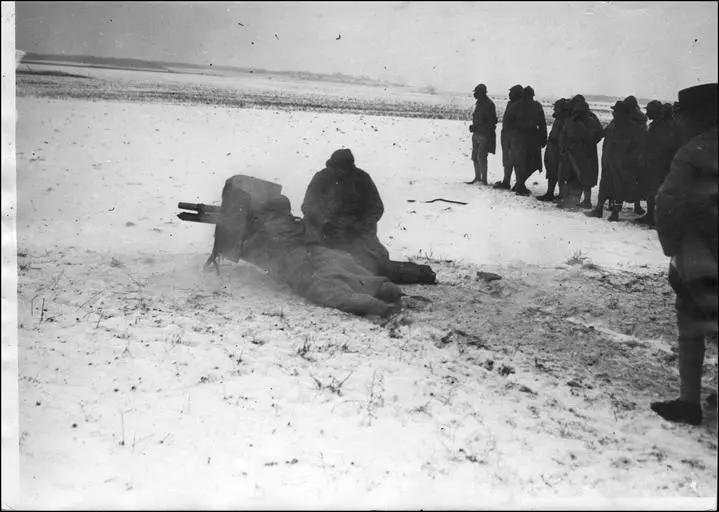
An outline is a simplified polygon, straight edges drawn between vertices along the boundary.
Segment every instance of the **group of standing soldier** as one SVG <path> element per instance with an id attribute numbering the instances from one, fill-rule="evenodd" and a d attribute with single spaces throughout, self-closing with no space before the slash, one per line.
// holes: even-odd
<path id="1" fill-rule="evenodd" d="M 544 161 L 548 184 L 547 192 L 536 199 L 543 201 L 557 200 L 557 207 L 590 209 L 585 215 L 601 218 L 607 201 L 611 212 L 608 220 L 617 222 L 623 202 L 634 202 L 635 212 L 641 213 L 640 200 L 647 201 L 647 213 L 639 221 L 656 227 L 663 252 L 670 257 L 669 281 L 676 294 L 679 352 L 680 393 L 678 399 L 651 403 L 651 409 L 667 420 L 697 425 L 702 423 L 701 382 L 706 336 L 717 337 L 718 247 L 719 243 L 717 205 L 719 182 L 717 155 L 717 87 L 715 83 L 691 87 L 678 92 L 679 101 L 672 105 L 653 100 L 648 103 L 644 115 L 633 95 L 615 103 L 611 122 L 604 129 L 582 95 L 554 102 L 553 121 L 548 137 L 542 106 L 534 100 L 532 87 L 513 86 L 509 91 L 509 100 L 503 116 L 501 141 L 504 178 L 493 186 L 499 189 L 509 189 L 512 172 L 516 174 L 515 192 L 520 195 L 530 195 L 524 183 L 533 172 L 542 169 L 541 148 L 545 146 Z M 474 90 L 477 103 L 470 128 L 473 133 L 473 159 L 476 172 L 475 182 L 487 184 L 487 152 L 494 152 L 492 141 L 497 120 L 493 104 L 486 94 L 486 87 L 481 84 Z M 598 183 L 600 164 L 596 147 L 602 139 L 601 175 L 597 205 L 592 210 L 591 191 Z"/>
<path id="2" fill-rule="evenodd" d="M 681 133 L 674 119 L 672 105 L 654 100 L 647 104 L 646 115 L 642 112 L 635 97 L 629 96 L 612 107 L 613 119 L 605 129 L 582 95 L 557 100 L 553 106 L 553 122 L 548 134 L 543 107 L 535 99 L 532 86 L 515 85 L 509 89 L 508 102 L 503 115 L 500 137 L 504 172 L 503 179 L 492 186 L 496 189 L 510 190 L 519 195 L 531 195 L 525 181 L 536 171 L 541 172 L 544 164 L 548 186 L 546 193 L 536 198 L 541 201 L 555 201 L 558 208 L 578 208 L 591 209 L 586 215 L 602 218 L 607 201 L 610 212 L 609 221 L 618 221 L 623 202 L 634 203 L 635 213 L 647 213 L 637 221 L 654 226 L 654 196 L 668 172 L 672 157 L 681 144 Z M 474 96 L 477 100 L 470 129 L 472 133 L 472 157 L 476 176 L 469 184 L 478 183 L 487 185 L 487 156 L 496 151 L 496 110 L 483 83 L 475 87 Z M 599 183 L 598 204 L 592 210 L 591 192 Z M 597 146 L 602 139 L 601 177 Z M 640 201 L 647 201 L 647 212 L 640 207 Z M 511 187 L 511 177 L 514 172 L 515 184 Z M 541 149 L 546 147 L 543 162 Z"/>

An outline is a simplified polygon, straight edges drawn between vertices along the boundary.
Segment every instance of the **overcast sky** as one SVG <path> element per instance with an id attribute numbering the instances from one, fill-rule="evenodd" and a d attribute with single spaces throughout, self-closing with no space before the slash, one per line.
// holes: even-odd
<path id="1" fill-rule="evenodd" d="M 491 94 L 503 94 L 514 83 L 534 86 L 538 96 L 560 96 L 582 92 L 674 100 L 677 90 L 697 83 L 717 81 L 717 2 L 472 3 L 468 2 L 323 3 L 122 2 L 17 2 L 16 7 L 16 48 L 27 51 L 138 58 L 271 69 L 353 74 L 452 91 L 469 91 L 479 82 L 486 83 Z"/>

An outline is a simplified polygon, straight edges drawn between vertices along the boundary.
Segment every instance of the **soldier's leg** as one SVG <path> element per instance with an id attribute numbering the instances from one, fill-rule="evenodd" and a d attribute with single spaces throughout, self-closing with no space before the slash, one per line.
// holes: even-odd
<path id="1" fill-rule="evenodd" d="M 389 303 L 393 303 L 399 300 L 403 293 L 401 289 L 397 285 L 389 281 L 382 284 L 376 292 L 375 297 L 385 302 Z"/>
<path id="2" fill-rule="evenodd" d="M 503 180 L 495 182 L 492 188 L 501 189 L 510 189 L 511 177 L 513 169 L 512 159 L 510 151 L 509 138 L 506 132 L 502 131 L 500 136 L 502 152 L 503 171 L 504 170 Z"/>
<path id="3" fill-rule="evenodd" d="M 488 153 L 490 142 L 490 138 L 487 136 L 478 136 L 478 142 L 477 159 L 479 167 L 479 181 L 483 184 L 487 184 Z"/>
<path id="4" fill-rule="evenodd" d="M 512 190 L 514 190 L 517 195 L 527 196 L 531 194 L 530 193 L 525 184 L 530 175 L 529 168 L 526 163 L 520 163 L 519 165 L 515 165 L 515 184 Z"/>
<path id="5" fill-rule="evenodd" d="M 472 138 L 472 148 L 471 159 L 473 163 L 474 171 L 474 180 L 464 183 L 471 184 L 476 183 L 480 181 L 480 175 L 481 171 L 480 167 L 478 151 L 479 149 L 479 143 L 477 134 L 473 133 Z"/>
<path id="6" fill-rule="evenodd" d="M 504 173 L 502 181 L 495 182 L 493 188 L 499 189 L 503 189 L 507 190 L 511 188 L 511 178 L 513 170 L 513 166 L 511 165 L 504 165 Z"/>
<path id="7" fill-rule="evenodd" d="M 308 286 L 302 295 L 315 304 L 336 308 L 345 312 L 358 315 L 367 315 L 386 316 L 395 310 L 395 306 L 364 293 L 357 293 L 346 283 L 340 279 L 326 278 L 319 278 Z"/>
<path id="8" fill-rule="evenodd" d="M 583 200 L 579 203 L 579 206 L 586 209 L 590 209 L 592 208 L 591 199 L 591 191 L 592 187 L 590 186 L 584 186 L 582 192 L 583 196 Z"/>
<path id="9" fill-rule="evenodd" d="M 646 201 L 647 203 L 647 210 L 645 215 L 637 220 L 637 222 L 650 226 L 654 226 L 654 214 L 655 204 L 654 197 L 649 196 Z"/>
<path id="10" fill-rule="evenodd" d="M 475 183 L 480 182 L 482 178 L 482 174 L 481 163 L 478 156 L 477 159 L 473 160 L 474 174 L 475 175 L 474 179 L 470 182 L 468 183 L 472 184 Z"/>
<path id="11" fill-rule="evenodd" d="M 385 247 L 380 242 L 375 234 L 368 233 L 348 239 L 344 238 L 332 242 L 331 248 L 344 251 L 350 254 L 357 263 L 375 275 L 382 275 L 382 270 L 389 260 L 389 253 Z"/>
<path id="12" fill-rule="evenodd" d="M 641 201 L 638 200 L 634 202 L 634 212 L 637 214 L 641 215 L 645 214 L 645 210 L 641 207 Z"/>
<path id="13" fill-rule="evenodd" d="M 652 225 L 654 224 L 654 218 L 655 202 L 654 197 L 651 197 L 647 199 L 647 211 L 646 215 L 647 217 L 647 222 Z"/>
<path id="14" fill-rule="evenodd" d="M 418 264 L 411 262 L 402 262 L 389 260 L 381 271 L 381 275 L 390 279 L 393 283 L 400 284 L 436 284 L 436 273 L 427 265 Z"/>
<path id="15" fill-rule="evenodd" d="M 611 213 L 607 220 L 610 222 L 617 222 L 619 219 L 619 212 L 621 211 L 623 203 L 622 201 L 610 200 L 610 205 Z"/>
<path id="16" fill-rule="evenodd" d="M 487 153 L 483 151 L 483 153 L 479 155 L 479 177 L 480 183 L 487 185 L 488 184 L 487 179 L 488 157 Z"/>
<path id="17" fill-rule="evenodd" d="M 680 384 L 680 396 L 678 400 L 651 403 L 651 408 L 661 416 L 670 421 L 687 423 L 697 425 L 702 422 L 701 395 L 701 380 L 705 349 L 705 335 L 707 327 L 707 320 L 710 320 L 693 299 L 686 284 L 681 281 L 676 271 L 672 266 L 669 276 L 669 280 L 677 295 L 676 304 L 679 335 L 678 339 Z M 716 324 L 716 317 L 712 322 Z M 716 286 L 714 292 L 716 296 Z"/>
<path id="18" fill-rule="evenodd" d="M 547 191 L 544 195 L 536 197 L 539 201 L 551 201 L 555 198 L 554 193 L 557 183 L 557 179 L 554 177 L 548 177 L 548 186 Z"/>
<path id="19" fill-rule="evenodd" d="M 567 166 L 566 157 L 560 155 L 559 160 L 557 166 L 557 182 L 559 189 L 558 194 L 554 200 L 561 201 L 566 194 L 567 172 Z"/>
<path id="20" fill-rule="evenodd" d="M 557 205 L 558 208 L 576 208 L 582 189 L 581 185 L 575 173 L 570 172 L 567 176 L 566 184 L 562 193 L 562 200 Z"/>

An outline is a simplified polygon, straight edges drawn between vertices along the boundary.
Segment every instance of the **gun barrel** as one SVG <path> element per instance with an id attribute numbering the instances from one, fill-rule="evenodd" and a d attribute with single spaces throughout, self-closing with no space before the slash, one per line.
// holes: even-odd
<path id="1" fill-rule="evenodd" d="M 219 206 L 197 203 L 179 202 L 178 207 L 179 209 L 195 211 L 199 213 L 219 213 L 220 209 Z"/>
<path id="2" fill-rule="evenodd" d="M 184 221 L 198 222 L 203 223 L 217 224 L 219 219 L 219 214 L 211 212 L 192 213 L 186 212 L 182 212 L 177 215 L 177 217 Z"/>

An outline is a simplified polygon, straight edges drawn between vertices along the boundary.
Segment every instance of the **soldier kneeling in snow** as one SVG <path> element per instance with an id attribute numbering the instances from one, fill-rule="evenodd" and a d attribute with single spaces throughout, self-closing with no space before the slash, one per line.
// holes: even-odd
<path id="1" fill-rule="evenodd" d="M 410 284 L 415 283 L 436 284 L 436 275 L 429 266 L 390 260 L 388 251 L 377 238 L 377 224 L 384 211 L 383 203 L 372 179 L 365 171 L 356 167 L 354 157 L 349 149 L 341 149 L 334 152 L 326 163 L 326 168 L 316 173 L 308 186 L 302 206 L 308 242 L 317 243 L 330 248 L 342 250 L 351 254 L 355 260 L 373 274 L 386 277 L 397 284 Z"/>

